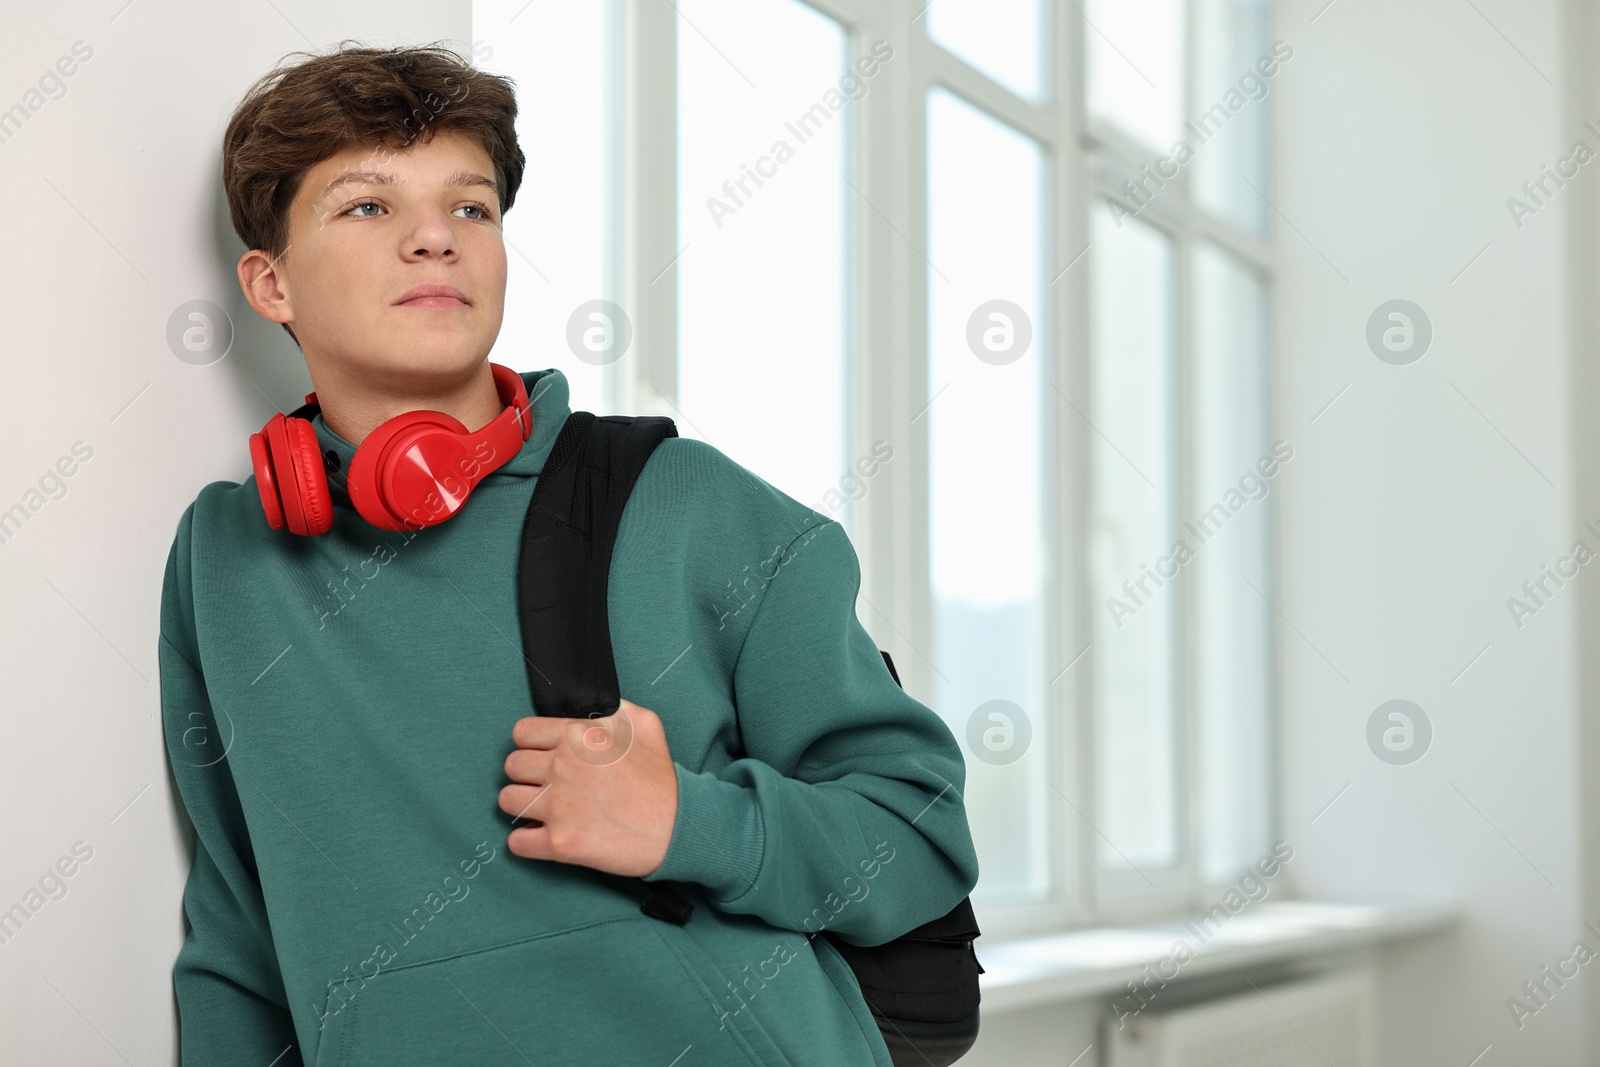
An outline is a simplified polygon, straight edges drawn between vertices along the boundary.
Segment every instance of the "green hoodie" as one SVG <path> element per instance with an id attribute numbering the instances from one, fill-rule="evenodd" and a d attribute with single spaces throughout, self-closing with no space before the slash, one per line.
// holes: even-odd
<path id="1" fill-rule="evenodd" d="M 184 1065 L 358 1067 L 401 1064 L 890 1065 L 890 1058 L 851 972 L 821 929 L 860 945 L 880 944 L 945 913 L 974 888 L 979 870 L 962 799 L 966 771 L 956 738 L 936 714 L 897 686 L 855 613 L 859 564 L 844 529 L 697 439 L 667 438 L 648 460 L 622 517 L 609 574 L 608 613 L 621 695 L 659 714 L 678 774 L 679 808 L 664 863 L 644 881 L 668 881 L 696 906 L 682 927 L 641 914 L 641 880 L 510 853 L 511 818 L 497 806 L 514 721 L 533 712 L 514 592 L 521 528 L 537 475 L 569 410 L 566 377 L 553 369 L 525 372 L 534 428 L 518 453 L 479 484 L 461 513 L 431 529 L 394 533 L 367 524 L 341 489 L 355 447 L 313 418 L 322 449 L 336 456 L 334 529 L 318 538 L 268 528 L 254 481 L 208 483 L 180 519 L 164 577 L 159 657 L 165 738 L 175 783 L 196 835 L 184 900 L 188 929 L 173 969 Z"/>

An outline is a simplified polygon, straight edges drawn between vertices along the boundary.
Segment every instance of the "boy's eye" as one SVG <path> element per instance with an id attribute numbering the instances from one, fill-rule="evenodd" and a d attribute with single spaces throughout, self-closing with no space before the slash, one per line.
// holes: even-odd
<path id="1" fill-rule="evenodd" d="M 381 204 L 374 200 L 361 200 L 350 206 L 343 214 L 359 217 L 375 217 L 371 214 L 356 214 L 360 209 L 369 207 L 376 208 L 382 208 Z M 460 206 L 457 210 L 467 209 L 476 211 L 480 214 L 471 217 L 474 221 L 490 219 L 489 209 L 484 204 L 474 202 Z"/>

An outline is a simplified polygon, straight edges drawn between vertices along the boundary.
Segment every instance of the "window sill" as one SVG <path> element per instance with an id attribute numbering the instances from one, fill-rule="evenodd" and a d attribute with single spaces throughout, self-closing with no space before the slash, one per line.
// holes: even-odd
<path id="1" fill-rule="evenodd" d="M 1049 1002 L 1089 998 L 1124 991 L 1126 983 L 1144 978 L 1144 967 L 1172 957 L 1176 942 L 1183 940 L 1194 957 L 1181 968 L 1185 978 L 1237 969 L 1268 962 L 1339 952 L 1449 930 L 1459 920 L 1459 910 L 1450 904 L 1397 904 L 1363 905 L 1304 901 L 1267 902 L 1235 914 L 1202 941 L 1198 920 L 1139 927 L 1100 927 L 989 944 L 979 943 L 981 1006 L 984 1014 L 1015 1010 Z"/>

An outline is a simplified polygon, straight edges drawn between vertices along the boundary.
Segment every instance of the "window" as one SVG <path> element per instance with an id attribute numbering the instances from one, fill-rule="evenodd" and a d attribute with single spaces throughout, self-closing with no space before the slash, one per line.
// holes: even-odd
<path id="1" fill-rule="evenodd" d="M 845 464 L 843 433 L 846 343 L 844 298 L 847 282 L 844 163 L 852 112 L 842 96 L 837 112 L 822 98 L 840 79 L 847 61 L 842 26 L 796 0 L 677 0 L 678 258 L 677 420 L 680 434 L 705 439 L 801 502 L 817 506 Z"/>
<path id="2" fill-rule="evenodd" d="M 520 102 L 516 133 L 528 160 L 517 200 L 502 222 L 509 266 L 503 325 L 490 359 L 520 372 L 555 366 L 568 378 L 573 409 L 600 408 L 611 351 L 622 329 L 596 302 L 609 297 L 607 248 L 615 221 L 613 171 L 606 164 L 616 105 L 612 86 L 615 70 L 605 4 L 528 5 L 522 0 L 474 0 L 475 61 L 479 67 L 514 78 Z M 541 210 L 537 205 L 561 204 L 561 210 Z M 562 106 L 540 106 L 558 100 Z"/>
<path id="3" fill-rule="evenodd" d="M 1224 883 L 1264 854 L 1272 837 L 1271 744 L 1271 618 L 1264 598 L 1270 589 L 1271 528 L 1266 504 L 1273 483 L 1262 473 L 1283 457 L 1269 442 L 1266 352 L 1266 287 L 1259 273 L 1245 260 L 1204 241 L 1194 247 L 1194 477 L 1196 526 L 1209 532 L 1194 561 L 1194 691 L 1198 778 L 1194 800 L 1199 814 L 1197 852 L 1203 882 Z M 1213 510 L 1218 503 L 1229 509 L 1225 530 L 1216 527 L 1222 513 Z"/>
<path id="4" fill-rule="evenodd" d="M 1157 915 L 1198 903 L 1268 851 L 1273 836 L 1270 487 L 1281 461 L 1271 441 L 1266 312 L 1271 261 L 1260 231 L 1265 227 L 1267 99 L 1278 62 L 1269 44 L 1266 5 L 1255 0 L 1102 0 L 1087 7 L 1087 159 L 1090 174 L 1088 373 L 1090 580 L 1095 614 L 1090 716 L 1099 843 L 1095 913 L 1104 916 Z"/>
<path id="5" fill-rule="evenodd" d="M 1049 64 L 1046 55 L 1048 40 L 1045 23 L 1046 12 L 1039 0 L 933 0 L 925 9 L 927 33 L 933 41 L 1020 96 L 1032 100 L 1042 95 Z"/>
<path id="6" fill-rule="evenodd" d="M 1273 485 L 1293 445 L 1272 440 L 1268 305 L 1273 269 L 1266 198 L 1272 78 L 1291 52 L 1273 44 L 1266 0 L 931 1 L 910 18 L 887 0 L 683 0 L 663 6 L 611 0 L 570 8 L 478 2 L 478 38 L 495 49 L 490 66 L 517 78 L 526 106 L 523 144 L 562 165 L 535 168 L 508 226 L 518 307 L 502 345 L 568 371 L 576 406 L 668 415 L 786 492 L 845 523 L 863 561 L 859 616 L 914 693 L 942 716 L 967 752 L 967 805 L 983 871 L 973 898 L 988 937 L 1178 913 L 1209 899 L 1268 849 L 1274 830 Z M 593 336 L 604 358 L 585 358 L 570 345 L 573 312 L 598 300 Z M 612 319 L 626 327 L 627 345 L 605 349 Z"/>
<path id="7" fill-rule="evenodd" d="M 1042 506 L 1050 496 L 1044 473 L 1042 369 L 1052 351 L 1043 304 L 1044 162 L 1038 144 L 937 87 L 928 96 L 928 372 L 926 379 L 927 492 L 932 618 L 933 699 L 929 702 L 969 747 L 966 805 L 986 891 L 1004 899 L 1041 899 L 1049 894 L 1049 847 L 1045 819 L 1023 815 L 1048 808 L 1047 765 L 1021 757 L 1049 741 L 1049 716 L 1044 714 L 1046 598 L 1050 584 Z"/>
<path id="8" fill-rule="evenodd" d="M 1131 872 L 1171 869 L 1180 857 L 1177 795 L 1180 601 L 1161 562 L 1178 526 L 1177 474 L 1179 459 L 1175 254 L 1169 236 L 1135 219 L 1115 225 L 1103 201 L 1091 215 L 1091 298 L 1089 304 L 1089 543 L 1094 626 L 1091 651 L 1100 867 Z"/>

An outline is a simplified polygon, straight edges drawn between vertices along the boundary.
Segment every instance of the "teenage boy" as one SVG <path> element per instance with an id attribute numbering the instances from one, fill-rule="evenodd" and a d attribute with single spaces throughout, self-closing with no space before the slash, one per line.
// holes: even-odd
<path id="1" fill-rule="evenodd" d="M 822 930 L 858 945 L 881 944 L 948 912 L 976 885 L 978 866 L 962 801 L 965 767 L 955 738 L 934 712 L 899 689 L 853 610 L 861 572 L 844 530 L 699 440 L 669 437 L 655 449 L 627 503 L 609 570 L 608 620 L 623 701 L 615 716 L 585 721 L 536 715 L 520 642 L 515 583 L 521 527 L 536 479 L 569 410 L 567 381 L 556 368 L 513 374 L 486 361 L 502 318 L 507 263 L 501 225 L 523 175 L 512 86 L 441 48 L 345 49 L 272 72 L 249 91 L 226 129 L 222 170 L 233 223 L 246 247 L 237 275 L 254 310 L 290 331 L 305 358 L 320 409 L 306 422 L 276 416 L 251 447 L 255 477 L 207 484 L 181 517 L 165 570 L 159 649 L 164 730 L 174 779 L 196 837 L 184 899 L 188 933 L 173 967 L 184 1065 L 611 1064 L 889 1066 L 888 1052 L 851 972 Z M 695 908 L 682 925 L 641 912 L 644 883 L 669 883 Z M 460 464 L 418 488 L 419 462 L 449 454 Z M 415 420 L 433 420 L 432 438 L 415 446 Z"/>

